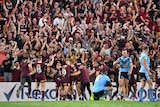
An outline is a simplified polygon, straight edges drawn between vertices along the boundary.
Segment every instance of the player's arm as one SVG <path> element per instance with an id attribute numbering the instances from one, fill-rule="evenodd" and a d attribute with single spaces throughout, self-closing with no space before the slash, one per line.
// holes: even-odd
<path id="1" fill-rule="evenodd" d="M 107 82 L 106 83 L 105 87 L 108 91 L 112 91 L 113 89 L 111 81 Z"/>
<path id="2" fill-rule="evenodd" d="M 73 73 L 71 73 L 71 76 L 76 76 L 80 74 L 81 72 L 79 70 Z"/>
<path id="3" fill-rule="evenodd" d="M 94 74 L 96 71 L 94 70 L 89 70 L 89 74 L 90 76 Z"/>
<path id="4" fill-rule="evenodd" d="M 147 58 L 145 58 L 144 57 L 143 62 L 144 67 L 149 75 L 152 75 L 148 68 L 147 63 Z"/>
<path id="5" fill-rule="evenodd" d="M 113 62 L 113 66 L 119 63 L 119 57 L 117 60 Z"/>
<path id="6" fill-rule="evenodd" d="M 33 67 L 31 73 L 30 71 L 29 75 L 32 75 L 36 73 L 36 69 L 37 68 Z"/>
<path id="7" fill-rule="evenodd" d="M 107 77 L 105 87 L 108 91 L 112 91 L 113 89 L 111 81 L 109 77 Z"/>

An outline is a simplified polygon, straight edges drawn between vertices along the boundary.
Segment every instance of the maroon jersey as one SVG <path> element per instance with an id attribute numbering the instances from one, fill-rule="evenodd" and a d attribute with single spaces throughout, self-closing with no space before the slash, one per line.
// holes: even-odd
<path id="1" fill-rule="evenodd" d="M 64 69 L 62 69 L 62 76 L 63 74 L 62 79 L 62 83 L 70 83 L 71 82 L 70 79 L 70 66 L 68 66 Z"/>
<path id="2" fill-rule="evenodd" d="M 58 71 L 55 77 L 55 81 L 57 86 L 59 86 L 62 85 L 63 83 L 70 83 L 68 82 L 69 79 L 68 79 L 68 74 L 67 74 L 67 71 L 66 68 L 56 69 Z M 70 72 L 70 71 L 69 71 Z M 70 74 L 70 73 L 69 74 Z M 67 80 L 68 79 L 68 80 Z M 65 80 L 66 80 L 66 81 Z"/>
<path id="3" fill-rule="evenodd" d="M 99 67 L 95 68 L 92 69 L 96 71 L 93 73 L 94 74 L 90 76 L 90 81 L 92 82 L 96 81 L 95 80 L 98 72 L 99 74 L 100 70 Z"/>
<path id="4" fill-rule="evenodd" d="M 160 85 L 160 69 L 157 69 L 156 74 L 156 84 Z"/>
<path id="5" fill-rule="evenodd" d="M 39 20 L 42 16 L 42 11 L 37 11 L 33 13 L 33 17 L 37 19 L 38 22 Z"/>
<path id="6" fill-rule="evenodd" d="M 70 71 L 71 74 L 77 71 L 76 68 L 72 67 L 71 66 Z M 70 80 L 72 84 L 75 82 L 75 76 L 70 76 Z"/>
<path id="7" fill-rule="evenodd" d="M 20 76 L 21 72 L 20 71 L 15 69 L 15 70 L 12 71 L 12 81 L 15 82 L 19 82 L 20 80 Z"/>
<path id="8" fill-rule="evenodd" d="M 81 75 L 81 82 L 90 82 L 90 79 L 89 72 L 86 68 L 82 68 L 80 69 Z"/>
<path id="9" fill-rule="evenodd" d="M 57 74 L 55 76 L 55 80 L 57 88 L 58 87 L 62 85 L 62 81 L 63 77 L 62 69 L 55 69 L 57 70 Z"/>
<path id="10" fill-rule="evenodd" d="M 44 63 L 37 63 L 34 65 L 36 69 L 35 79 L 40 80 L 45 80 L 46 78 L 44 69 L 45 65 Z"/>
<path id="11" fill-rule="evenodd" d="M 135 80 L 134 73 L 135 75 L 138 71 L 137 72 L 138 69 L 137 68 L 133 68 L 133 70 L 130 78 L 129 83 L 131 86 L 135 84 L 136 84 L 136 78 Z"/>
<path id="12" fill-rule="evenodd" d="M 33 25 L 32 27 L 32 31 L 35 36 L 36 32 L 39 32 L 39 26 L 37 25 Z"/>
<path id="13" fill-rule="evenodd" d="M 28 76 L 30 71 L 29 70 L 28 65 L 29 64 L 23 61 L 20 63 L 21 71 L 20 77 L 21 76 Z"/>
<path id="14" fill-rule="evenodd" d="M 25 22 L 24 24 L 21 24 L 20 27 L 20 32 L 22 32 L 26 33 L 28 30 L 28 26 Z"/>
<path id="15" fill-rule="evenodd" d="M 75 81 L 76 83 L 81 81 L 81 75 L 76 75 L 78 76 L 74 76 Z M 76 70 L 78 71 L 78 66 L 76 66 Z"/>
<path id="16" fill-rule="evenodd" d="M 103 65 L 103 69 L 106 71 L 110 70 L 108 69 L 110 68 L 106 65 Z"/>

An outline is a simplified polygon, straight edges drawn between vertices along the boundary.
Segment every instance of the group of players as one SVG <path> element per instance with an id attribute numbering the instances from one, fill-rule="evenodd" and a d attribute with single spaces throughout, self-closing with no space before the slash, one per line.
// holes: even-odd
<path id="1" fill-rule="evenodd" d="M 28 82 L 28 98 L 31 98 L 31 80 L 32 82 L 31 76 L 33 77 L 34 74 L 34 79 L 36 83 L 36 88 L 37 92 L 35 92 L 36 97 L 39 89 L 38 89 L 41 84 L 41 87 L 42 95 L 41 99 L 44 100 L 46 77 L 46 75 L 50 75 L 49 76 L 54 78 L 56 83 L 56 99 L 62 100 L 66 100 L 66 98 L 70 100 L 76 100 L 76 98 L 74 94 L 74 84 L 76 87 L 76 89 L 78 93 L 79 100 L 89 100 L 86 95 L 85 90 L 86 87 L 91 98 L 89 99 L 94 100 L 98 100 L 101 98 L 106 98 L 107 95 L 109 95 L 111 100 L 116 95 L 118 100 L 122 100 L 122 99 L 126 100 L 128 99 L 129 87 L 129 81 L 132 77 L 132 81 L 134 79 L 133 72 L 133 65 L 132 60 L 128 55 L 127 50 L 123 49 L 125 50 L 122 50 L 122 56 L 117 59 L 117 60 L 113 62 L 113 66 L 117 67 L 118 73 L 118 79 L 117 84 L 118 94 L 114 94 L 112 96 L 112 87 L 111 80 L 108 75 L 108 70 L 107 66 L 102 60 L 100 61 L 93 61 L 92 64 L 92 69 L 88 69 L 85 62 L 82 60 L 80 60 L 76 63 L 70 60 L 71 59 L 62 60 L 61 52 L 59 52 L 55 54 L 50 56 L 50 59 L 48 63 L 43 62 L 43 56 L 39 55 L 36 62 L 33 62 L 31 58 L 29 56 L 25 58 L 24 59 L 20 64 L 21 72 L 21 84 L 17 91 L 17 96 L 18 98 L 21 90 L 24 86 L 25 82 Z M 143 102 L 143 93 L 146 82 L 147 82 L 149 86 L 148 93 L 150 101 L 155 101 L 154 96 L 154 92 L 155 94 L 157 89 L 160 85 L 160 80 L 159 75 L 160 69 L 158 66 L 157 69 L 157 77 L 156 82 L 155 89 L 153 89 L 152 78 L 152 74 L 150 68 L 150 59 L 148 55 L 149 50 L 149 46 L 144 46 L 142 50 L 143 50 L 139 58 L 140 66 L 139 74 L 141 78 L 141 82 L 142 84 L 140 90 L 140 92 L 139 101 Z M 136 97 L 136 81 L 132 83 L 132 84 L 134 91 L 134 96 L 132 97 Z M 91 75 L 93 78 L 93 88 L 91 92 L 90 85 L 90 79 Z"/>
<path id="2" fill-rule="evenodd" d="M 150 65 L 149 48 L 148 46 L 143 46 L 142 51 L 140 54 L 139 58 L 140 68 L 139 73 L 141 84 L 140 90 L 139 93 L 139 101 L 142 102 L 143 102 L 143 96 L 144 88 L 146 84 L 147 83 L 149 87 L 148 90 L 148 97 L 151 102 L 156 101 L 157 101 L 156 97 L 156 93 L 157 89 L 158 88 L 160 83 L 159 80 L 160 80 L 159 75 L 159 65 L 157 68 L 157 73 L 151 70 Z M 117 59 L 117 60 L 113 62 L 113 65 L 117 65 L 118 63 L 119 68 L 118 84 L 119 83 L 117 98 L 120 100 L 122 100 L 122 97 L 124 100 L 128 100 L 129 86 L 129 81 L 131 78 L 132 73 L 133 69 L 133 63 L 131 58 L 129 57 L 126 49 L 122 50 L 122 56 Z M 110 83 L 110 80 L 107 75 L 105 78 L 104 76 L 100 78 L 100 76 L 97 76 L 95 83 L 98 83 L 93 86 L 93 93 L 96 98 L 94 98 L 94 100 L 105 97 L 109 94 L 112 89 L 111 87 L 106 86 L 105 87 L 103 83 L 102 86 L 100 83 L 102 82 L 106 82 Z M 153 73 L 156 73 L 157 75 L 155 88 L 153 90 L 153 83 L 152 81 Z M 135 98 L 136 94 L 136 90 L 133 91 L 135 91 L 134 96 Z M 100 87 L 104 87 L 102 88 L 96 88 L 96 86 Z M 98 90 L 99 89 L 101 90 Z M 100 95 L 97 95 L 98 94 Z"/>

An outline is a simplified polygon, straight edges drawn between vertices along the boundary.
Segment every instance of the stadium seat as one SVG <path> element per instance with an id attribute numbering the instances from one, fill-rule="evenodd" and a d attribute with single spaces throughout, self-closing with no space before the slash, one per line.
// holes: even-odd
<path id="1" fill-rule="evenodd" d="M 4 82 L 4 76 L 0 76 L 0 82 Z"/>

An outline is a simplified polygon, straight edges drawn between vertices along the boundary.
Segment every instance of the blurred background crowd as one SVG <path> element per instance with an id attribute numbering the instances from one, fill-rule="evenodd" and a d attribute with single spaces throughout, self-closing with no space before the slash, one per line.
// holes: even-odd
<path id="1" fill-rule="evenodd" d="M 43 58 L 43 62 L 48 63 L 51 61 L 53 54 L 56 58 L 52 67 L 56 66 L 56 60 L 70 60 L 74 64 L 81 63 L 85 63 L 88 70 L 92 70 L 94 62 L 106 64 L 109 75 L 112 81 L 116 81 L 116 72 L 118 72 L 118 68 L 113 66 L 113 63 L 117 58 L 121 56 L 121 50 L 125 48 L 128 50 L 129 55 L 132 59 L 134 66 L 133 74 L 136 75 L 138 74 L 139 66 L 139 62 L 138 60 L 143 44 L 147 44 L 150 48 L 149 55 L 151 59 L 151 69 L 154 71 L 159 64 L 160 60 L 160 0 L 0 0 L 0 72 L 1 78 L 5 78 L 4 81 L 19 81 L 20 73 L 20 69 L 17 68 L 20 63 L 26 56 L 30 57 L 32 61 L 35 61 L 40 54 Z M 47 81 L 54 81 L 54 77 L 51 71 L 46 68 Z M 9 73 L 8 79 L 4 77 L 5 72 Z M 140 79 L 136 78 L 137 82 Z"/>

